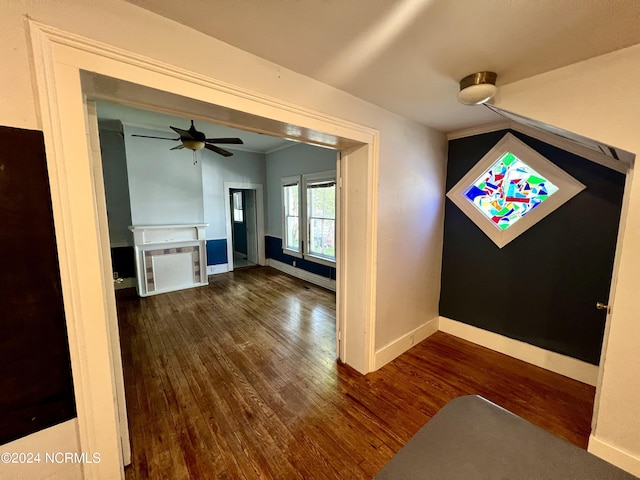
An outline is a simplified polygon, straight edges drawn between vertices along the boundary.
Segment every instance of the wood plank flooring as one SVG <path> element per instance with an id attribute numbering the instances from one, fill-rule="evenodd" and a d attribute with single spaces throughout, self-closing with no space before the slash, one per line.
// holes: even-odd
<path id="1" fill-rule="evenodd" d="M 126 468 L 126 479 L 369 479 L 448 401 L 460 395 L 478 394 L 583 448 L 588 443 L 594 388 L 439 332 L 378 371 L 364 377 L 335 359 L 335 294 L 266 267 L 213 276 L 208 286 L 141 299 L 130 293 L 117 296 L 133 457 L 132 465 Z"/>

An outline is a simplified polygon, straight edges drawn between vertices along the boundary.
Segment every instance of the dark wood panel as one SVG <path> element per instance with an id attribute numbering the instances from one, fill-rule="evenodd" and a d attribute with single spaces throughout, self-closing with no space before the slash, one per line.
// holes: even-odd
<path id="1" fill-rule="evenodd" d="M 74 417 L 75 408 L 65 321 L 43 138 L 42 132 L 0 127 L 0 243 L 0 263 L 2 270 L 0 277 L 0 318 L 2 329 L 0 339 L 0 445 Z"/>
<path id="2" fill-rule="evenodd" d="M 168 478 L 242 478 L 369 479 L 448 401 L 460 395 L 479 394 L 583 448 L 589 436 L 594 388 L 439 332 L 375 373 L 363 376 L 335 360 L 335 294 L 264 267 L 213 276 L 209 286 L 141 299 L 129 292 L 119 293 L 118 303 L 125 368 L 125 381 L 132 438 L 133 464 L 125 470 L 127 479 Z"/>

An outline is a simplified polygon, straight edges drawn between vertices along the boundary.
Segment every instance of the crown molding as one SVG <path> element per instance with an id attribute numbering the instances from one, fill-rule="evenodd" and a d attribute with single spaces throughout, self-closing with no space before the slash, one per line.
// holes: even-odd
<path id="1" fill-rule="evenodd" d="M 500 120 L 502 121 L 494 122 L 489 124 L 481 125 L 459 130 L 454 131 L 446 133 L 447 140 L 451 140 L 473 136 L 511 128 L 510 126 L 512 122 L 505 120 Z"/>
<path id="2" fill-rule="evenodd" d="M 622 160 L 617 160 L 572 140 L 526 125 L 510 120 L 492 123 L 455 131 L 447 134 L 447 141 L 508 129 L 521 133 L 601 165 L 626 175 L 629 168 L 629 164 Z"/>

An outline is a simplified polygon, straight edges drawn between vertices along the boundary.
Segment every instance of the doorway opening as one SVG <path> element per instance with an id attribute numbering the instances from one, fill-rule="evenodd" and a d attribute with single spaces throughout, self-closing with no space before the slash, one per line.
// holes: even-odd
<path id="1" fill-rule="evenodd" d="M 376 231 L 379 134 L 375 129 L 278 100 L 235 89 L 224 83 L 148 58 L 130 55 L 127 51 L 115 49 L 96 41 L 30 22 L 35 65 L 50 181 L 77 409 L 79 451 L 101 451 L 101 463 L 83 466 L 88 478 L 122 478 L 122 458 L 116 397 L 117 367 L 114 363 L 113 317 L 108 306 L 113 299 L 113 279 L 108 276 L 110 261 L 104 261 L 103 243 L 108 241 L 106 210 L 96 203 L 96 191 L 83 98 L 114 100 L 136 106 L 146 106 L 167 110 L 165 105 L 172 105 L 173 111 L 194 113 L 185 117 L 208 119 L 230 125 L 244 125 L 248 129 L 331 147 L 344 152 L 340 172 L 344 202 L 340 238 L 344 245 L 341 255 L 344 267 L 338 274 L 337 309 L 338 336 L 341 330 L 340 358 L 357 371 L 365 373 L 373 369 L 375 337 L 377 235 Z M 86 73 L 94 78 L 87 83 Z M 344 328 L 345 318 L 349 328 Z"/>
<path id="2" fill-rule="evenodd" d="M 233 257 L 231 261 L 234 269 L 249 267 L 257 265 L 257 246 L 256 223 L 255 200 L 255 190 L 250 190 L 232 189 L 230 197 L 230 207 L 232 210 L 232 241 Z"/>
<path id="3" fill-rule="evenodd" d="M 237 268 L 241 268 L 262 265 L 266 265 L 265 246 L 265 228 L 264 189 L 262 184 L 235 182 L 224 182 L 224 194 L 227 201 L 225 207 L 225 214 L 228 270 L 232 271 Z"/>

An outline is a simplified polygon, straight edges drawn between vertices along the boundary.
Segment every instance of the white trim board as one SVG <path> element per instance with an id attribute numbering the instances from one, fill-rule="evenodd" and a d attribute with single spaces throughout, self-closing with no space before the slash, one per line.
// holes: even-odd
<path id="1" fill-rule="evenodd" d="M 576 142 L 531 126 L 525 125 L 511 120 L 507 120 L 447 133 L 447 141 L 508 129 L 521 133 L 596 163 L 624 174 L 626 174 L 629 168 L 629 164 L 624 161 L 613 159 L 597 151 Z"/>
<path id="2" fill-rule="evenodd" d="M 634 456 L 625 451 L 621 450 L 605 441 L 598 439 L 595 435 L 591 434 L 587 448 L 588 452 L 636 476 L 640 477 L 640 458 Z"/>
<path id="3" fill-rule="evenodd" d="M 459 130 L 449 132 L 445 135 L 448 141 L 457 139 L 464 138 L 507 129 L 511 128 L 512 121 L 506 120 L 501 120 L 499 121 Z"/>
<path id="4" fill-rule="evenodd" d="M 207 275 L 213 275 L 218 274 L 225 273 L 229 271 L 229 267 L 228 263 L 223 263 L 225 264 L 208 265 L 206 269 L 207 273 Z"/>
<path id="5" fill-rule="evenodd" d="M 276 269 L 282 272 L 330 290 L 336 292 L 336 280 L 331 279 L 307 271 L 273 259 L 267 259 L 266 265 Z"/>
<path id="6" fill-rule="evenodd" d="M 564 355 L 553 352 L 516 340 L 441 316 L 439 320 L 439 330 L 452 335 L 515 358 L 590 385 L 595 386 L 598 379 L 599 367 Z"/>
<path id="7" fill-rule="evenodd" d="M 79 445 L 77 431 L 77 422 L 75 418 L 2 445 L 1 452 L 32 454 L 40 454 L 40 462 L 26 465 L 19 463 L 2 463 L 1 469 L 2 473 L 1 478 L 8 480 L 32 480 L 41 479 L 78 480 L 83 478 L 81 463 L 65 462 L 59 463 L 46 461 L 45 457 L 47 453 L 54 454 L 58 452 L 87 453 L 90 459 L 94 452 L 82 452 Z"/>
<path id="8" fill-rule="evenodd" d="M 406 352 L 416 344 L 424 340 L 435 333 L 439 330 L 439 317 L 435 317 L 422 325 L 398 338 L 375 352 L 375 360 L 374 368 L 377 370 Z"/>

